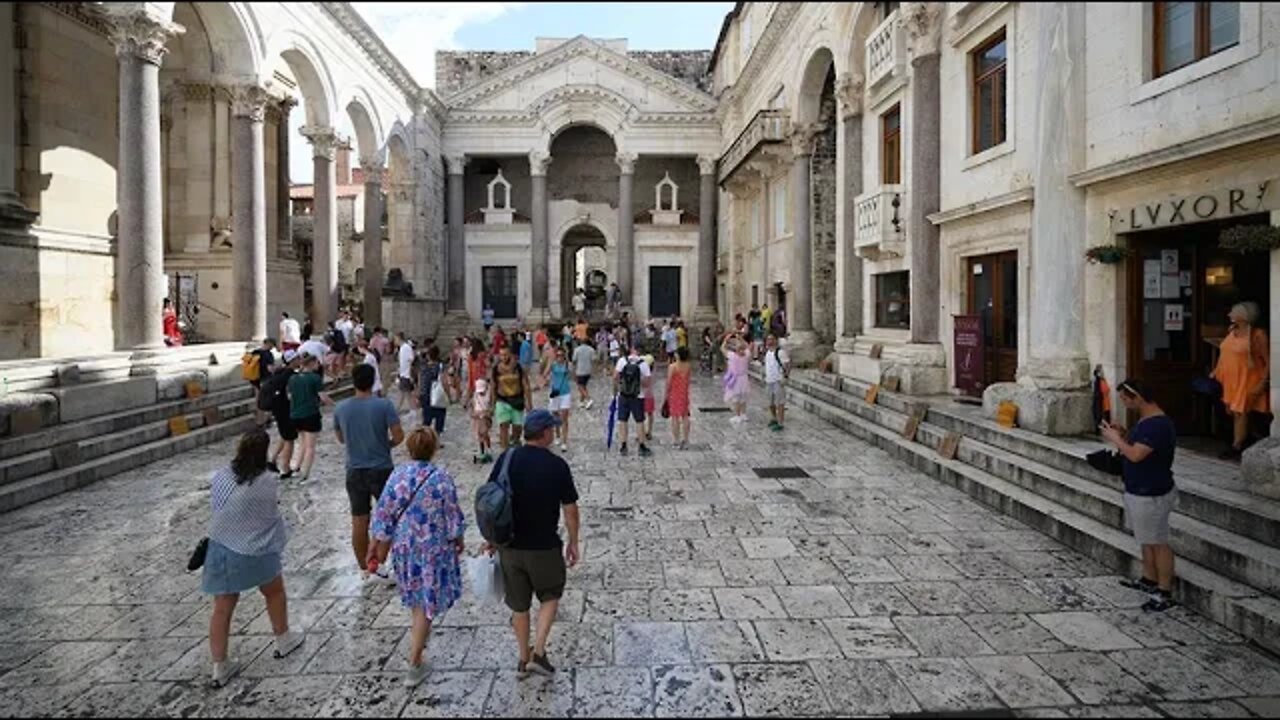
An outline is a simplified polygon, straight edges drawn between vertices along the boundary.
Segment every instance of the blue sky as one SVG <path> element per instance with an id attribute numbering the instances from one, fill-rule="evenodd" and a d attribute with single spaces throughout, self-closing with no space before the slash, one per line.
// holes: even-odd
<path id="1" fill-rule="evenodd" d="M 435 86 L 434 53 L 441 49 L 468 50 L 533 50 L 536 37 L 572 37 L 579 34 L 602 38 L 626 38 L 632 50 L 691 49 L 712 49 L 724 17 L 733 8 L 733 2 L 611 2 L 547 3 L 493 2 L 357 2 L 352 4 L 404 64 L 419 84 L 430 88 Z M 311 183 L 312 165 L 309 147 L 299 138 L 290 159 L 292 181 L 302 183 Z M 292 125 L 302 126 L 301 112 L 290 115 Z M 339 130 L 350 133 L 350 127 L 339 126 Z"/>

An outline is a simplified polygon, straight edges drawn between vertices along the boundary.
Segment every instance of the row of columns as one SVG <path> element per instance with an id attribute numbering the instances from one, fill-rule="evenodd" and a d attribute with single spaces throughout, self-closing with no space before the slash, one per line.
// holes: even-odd
<path id="1" fill-rule="evenodd" d="M 528 154 L 531 180 L 531 284 L 532 316 L 541 320 L 550 316 L 549 289 L 550 248 L 548 218 L 547 172 L 552 159 L 545 151 L 532 151 Z M 466 156 L 454 155 L 446 158 L 448 171 L 447 214 L 449 228 L 447 265 L 449 270 L 447 309 L 453 312 L 466 313 L 465 230 L 464 185 Z M 715 306 L 716 254 L 716 159 L 699 155 L 700 188 L 699 269 L 697 280 L 698 308 L 713 310 Z M 618 263 L 617 282 L 621 292 L 620 305 L 631 309 L 634 299 L 635 265 L 634 218 L 632 213 L 636 154 L 620 152 L 614 157 L 620 171 L 617 239 Z"/>
<path id="2" fill-rule="evenodd" d="M 109 24 L 119 63 L 118 260 L 116 288 L 120 322 L 119 348 L 163 348 L 161 304 L 168 291 L 163 259 L 159 70 L 169 40 L 184 29 L 151 11 L 105 3 L 102 11 Z M 272 98 L 262 85 L 250 84 L 233 87 L 232 169 L 233 175 L 233 331 L 238 339 L 258 339 L 267 334 L 267 258 L 264 135 L 265 108 Z M 315 228 L 312 279 L 314 294 L 312 319 L 321 324 L 334 316 L 338 307 L 336 183 L 334 161 L 339 138 L 334 128 L 307 126 L 302 131 L 313 147 L 315 183 Z M 366 185 L 365 205 L 366 316 L 370 322 L 380 323 L 381 263 L 381 170 L 373 162 L 365 165 Z M 286 173 L 280 172 L 278 207 L 282 249 L 290 247 L 289 189 Z M 0 142 L 0 205 L 13 193 L 12 143 Z M 12 54 L 0 49 L 0 99 L 12 92 Z M 0 102 L 0 132 L 13 132 L 12 103 Z M 287 167 L 288 128 L 284 118 L 279 125 L 280 161 Z M 0 21 L 11 20 L 12 5 L 0 9 Z M 2 34 L 11 43 L 11 33 Z"/>

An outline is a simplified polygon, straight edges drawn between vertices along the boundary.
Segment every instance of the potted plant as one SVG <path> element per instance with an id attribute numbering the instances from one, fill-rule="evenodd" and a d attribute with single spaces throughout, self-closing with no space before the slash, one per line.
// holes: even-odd
<path id="1" fill-rule="evenodd" d="M 1111 244 L 1095 246 L 1088 249 L 1085 254 L 1086 259 L 1091 263 L 1116 264 L 1121 262 L 1131 255 L 1133 251 L 1125 246 Z"/>
<path id="2" fill-rule="evenodd" d="M 1280 248 L 1280 227 L 1268 225 L 1239 225 L 1223 230 L 1219 235 L 1219 245 L 1221 249 L 1241 254 L 1269 252 Z"/>

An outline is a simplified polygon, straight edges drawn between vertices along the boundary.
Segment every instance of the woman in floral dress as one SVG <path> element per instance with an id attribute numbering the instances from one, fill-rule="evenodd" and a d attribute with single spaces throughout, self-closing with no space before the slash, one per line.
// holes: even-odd
<path id="1" fill-rule="evenodd" d="M 425 678 L 427 671 L 423 656 L 433 621 L 444 613 L 461 597 L 462 585 L 459 557 L 464 548 L 465 521 L 459 504 L 454 480 L 446 470 L 430 462 L 438 447 L 439 439 L 434 429 L 425 427 L 411 432 L 406 443 L 413 461 L 398 466 L 387 481 L 374 513 L 368 563 L 373 568 L 385 561 L 389 554 L 393 557 L 402 604 L 411 610 L 412 623 L 409 668 L 404 682 L 408 687 L 416 686 Z"/>
<path id="2" fill-rule="evenodd" d="M 729 333 L 721 344 L 721 351 L 726 358 L 727 366 L 722 380 L 724 391 L 724 401 L 732 406 L 734 414 L 729 420 L 734 423 L 740 423 L 746 421 L 746 409 L 750 380 L 748 373 L 750 344 L 738 333 Z"/>

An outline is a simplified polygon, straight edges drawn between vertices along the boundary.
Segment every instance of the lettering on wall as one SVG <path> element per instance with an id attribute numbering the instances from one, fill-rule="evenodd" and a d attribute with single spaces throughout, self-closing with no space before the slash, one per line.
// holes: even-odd
<path id="1" fill-rule="evenodd" d="M 1190 196 L 1153 201 L 1121 210 L 1110 210 L 1108 214 L 1112 232 L 1118 234 L 1253 214 L 1272 209 L 1276 180 L 1267 180 L 1250 187 L 1227 188 Z"/>

